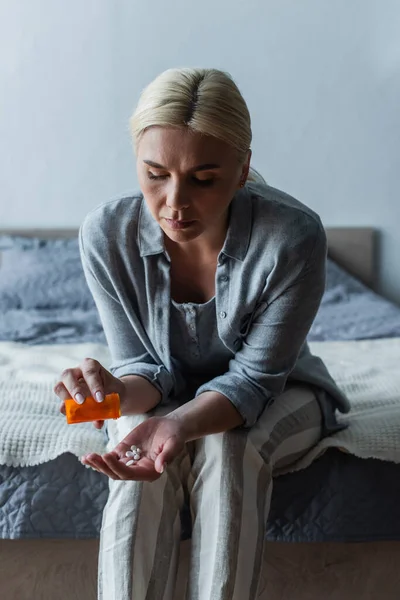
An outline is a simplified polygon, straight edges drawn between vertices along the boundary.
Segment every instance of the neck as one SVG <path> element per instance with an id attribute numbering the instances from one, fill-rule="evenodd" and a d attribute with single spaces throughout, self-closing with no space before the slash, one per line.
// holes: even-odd
<path id="1" fill-rule="evenodd" d="M 173 242 L 166 236 L 164 236 L 165 242 L 165 246 L 172 260 L 179 260 L 180 262 L 193 263 L 197 265 L 205 265 L 214 263 L 217 259 L 219 253 L 223 246 L 223 242 L 212 246 L 207 246 L 200 244 L 193 245 L 189 243 L 181 244 Z"/>
<path id="2" fill-rule="evenodd" d="M 211 239 L 206 239 L 202 236 L 190 242 L 182 243 L 174 242 L 164 233 L 164 243 L 169 255 L 173 259 L 179 260 L 182 262 L 196 263 L 196 265 L 203 264 L 210 264 L 215 262 L 224 244 L 228 226 L 227 220 L 222 229 Z"/>

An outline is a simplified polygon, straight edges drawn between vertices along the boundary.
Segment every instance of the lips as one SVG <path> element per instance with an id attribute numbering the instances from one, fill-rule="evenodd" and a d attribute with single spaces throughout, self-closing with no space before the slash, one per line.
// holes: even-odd
<path id="1" fill-rule="evenodd" d="M 165 218 L 167 219 L 165 219 L 168 225 L 171 229 L 182 229 L 187 227 L 194 223 L 194 220 L 188 220 L 182 221 L 170 219 Z"/>
<path id="2" fill-rule="evenodd" d="M 180 223 L 186 223 L 193 222 L 193 220 L 187 219 L 183 220 L 179 220 L 171 218 L 165 217 L 166 220 L 171 222 Z"/>

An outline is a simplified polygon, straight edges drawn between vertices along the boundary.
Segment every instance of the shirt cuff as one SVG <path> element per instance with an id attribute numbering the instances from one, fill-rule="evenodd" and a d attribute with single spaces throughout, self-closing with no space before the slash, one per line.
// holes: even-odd
<path id="1" fill-rule="evenodd" d="M 153 385 L 160 392 L 161 396 L 160 404 L 165 404 L 168 402 L 168 398 L 173 388 L 173 380 L 168 370 L 162 365 L 156 365 L 145 363 L 138 363 L 126 361 L 121 361 L 113 364 L 109 369 L 113 376 L 119 378 L 130 375 L 135 375 L 143 377 Z"/>
<path id="2" fill-rule="evenodd" d="M 228 373 L 217 377 L 205 383 L 198 388 L 196 392 L 196 397 L 202 393 L 209 391 L 219 392 L 228 398 L 238 411 L 244 420 L 242 427 L 249 428 L 254 425 L 265 408 L 273 399 L 273 395 L 267 392 L 263 389 L 257 390 L 241 376 L 232 373 Z"/>

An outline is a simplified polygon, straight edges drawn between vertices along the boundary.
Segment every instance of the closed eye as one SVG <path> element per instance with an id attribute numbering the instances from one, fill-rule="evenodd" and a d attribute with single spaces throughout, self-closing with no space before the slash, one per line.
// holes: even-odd
<path id="1" fill-rule="evenodd" d="M 198 185 L 203 186 L 205 187 L 210 186 L 214 183 L 215 179 L 214 178 L 210 179 L 206 179 L 202 180 L 195 178 L 193 178 L 193 181 Z"/>
<path id="2" fill-rule="evenodd" d="M 215 179 L 215 178 L 206 179 L 202 179 L 202 180 L 195 177 L 192 177 L 192 181 L 197 185 L 206 187 L 210 186 L 214 183 Z M 166 174 L 157 176 L 150 172 L 148 172 L 148 178 L 151 180 L 163 180 L 167 178 L 169 176 Z"/>
<path id="3" fill-rule="evenodd" d="M 148 172 L 148 175 L 149 179 L 153 180 L 157 180 L 164 179 L 168 176 L 166 175 L 164 175 L 156 176 L 150 172 Z"/>

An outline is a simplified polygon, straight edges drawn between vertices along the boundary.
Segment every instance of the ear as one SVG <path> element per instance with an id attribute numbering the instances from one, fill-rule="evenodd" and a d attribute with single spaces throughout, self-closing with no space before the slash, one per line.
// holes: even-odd
<path id="1" fill-rule="evenodd" d="M 240 188 L 244 187 L 248 177 L 250 167 L 250 163 L 252 154 L 251 148 L 250 150 L 249 148 L 247 157 L 244 163 L 242 168 L 240 180 L 239 185 Z"/>

